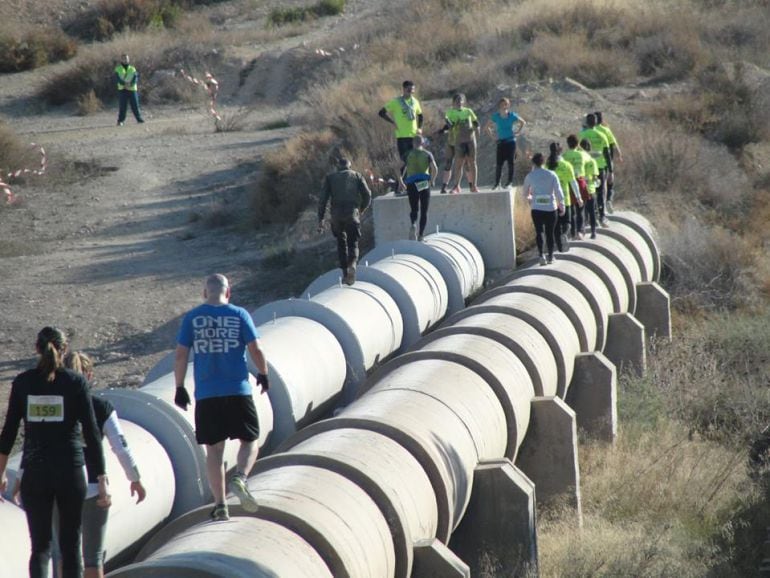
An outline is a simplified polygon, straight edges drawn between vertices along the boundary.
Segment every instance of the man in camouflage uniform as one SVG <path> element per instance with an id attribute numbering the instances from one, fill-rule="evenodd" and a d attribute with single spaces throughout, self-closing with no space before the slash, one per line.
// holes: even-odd
<path id="1" fill-rule="evenodd" d="M 319 232 L 323 230 L 326 207 L 331 200 L 331 230 L 337 241 L 339 261 L 343 274 L 343 281 L 348 285 L 353 285 L 356 277 L 356 270 L 359 253 L 358 242 L 361 236 L 360 217 L 370 204 L 371 193 L 364 177 L 359 173 L 351 169 L 350 160 L 341 157 L 337 162 L 337 170 L 325 176 L 318 207 L 318 226 Z"/>

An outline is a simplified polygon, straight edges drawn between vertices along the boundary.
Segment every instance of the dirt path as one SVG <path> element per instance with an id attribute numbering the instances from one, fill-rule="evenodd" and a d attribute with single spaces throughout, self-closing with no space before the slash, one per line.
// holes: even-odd
<path id="1" fill-rule="evenodd" d="M 172 348 L 177 316 L 199 300 L 201 278 L 215 269 L 232 275 L 237 299 L 239 283 L 253 272 L 260 249 L 271 241 L 263 235 L 248 234 L 207 223 L 205 215 L 230 206 L 246 206 L 244 184 L 254 181 L 255 158 L 289 134 L 290 130 L 213 133 L 211 122 L 199 113 L 170 109 L 153 111 L 143 126 L 131 122 L 116 128 L 114 110 L 84 119 L 73 117 L 23 119 L 18 124 L 20 134 L 44 146 L 53 160 L 63 155 L 88 165 L 85 176 L 70 185 L 57 186 L 55 174 L 48 178 L 52 185 L 18 187 L 20 205 L 0 213 L 0 235 L 12 241 L 14 256 L 0 259 L 3 290 L 0 294 L 0 342 L 5 350 L 0 363 L 0 380 L 5 384 L 20 370 L 32 363 L 34 337 L 39 328 L 49 323 L 65 328 L 72 337 L 73 346 L 93 353 L 98 361 L 98 382 L 102 385 L 138 384 L 156 359 Z"/>

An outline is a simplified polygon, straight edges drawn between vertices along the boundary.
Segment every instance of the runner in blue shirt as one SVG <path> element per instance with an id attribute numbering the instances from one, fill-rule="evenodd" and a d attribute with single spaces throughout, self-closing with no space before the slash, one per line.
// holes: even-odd
<path id="1" fill-rule="evenodd" d="M 249 512 L 257 511 L 257 503 L 247 487 L 246 478 L 257 459 L 259 427 L 245 355 L 248 351 L 258 371 L 257 382 L 264 394 L 268 389 L 267 362 L 258 342 L 258 334 L 250 315 L 246 310 L 228 303 L 231 295 L 228 279 L 224 275 L 214 274 L 207 278 L 203 294 L 206 301 L 186 314 L 178 334 L 174 369 L 176 384 L 175 404 L 186 411 L 191 401 L 185 385 L 189 351 L 193 352 L 196 441 L 206 446 L 206 461 L 209 484 L 215 501 L 215 507 L 211 514 L 212 520 L 219 521 L 230 519 L 225 498 L 225 474 L 223 462 L 226 439 L 239 439 L 241 445 L 237 457 L 236 471 L 228 486 L 239 499 L 244 509 Z"/>

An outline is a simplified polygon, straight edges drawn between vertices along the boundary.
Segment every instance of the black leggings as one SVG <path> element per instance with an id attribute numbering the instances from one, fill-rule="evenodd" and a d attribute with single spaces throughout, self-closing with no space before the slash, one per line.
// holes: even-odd
<path id="1" fill-rule="evenodd" d="M 599 169 L 599 173 L 598 177 L 599 183 L 595 192 L 596 210 L 600 221 L 605 218 L 605 198 L 607 187 L 607 173 L 606 169 Z"/>
<path id="2" fill-rule="evenodd" d="M 516 148 L 516 141 L 498 141 L 497 146 L 496 163 L 495 180 L 495 184 L 500 184 L 501 182 L 502 168 L 504 163 L 508 162 L 507 173 L 507 184 L 511 184 L 513 182 L 514 170 L 514 163 Z"/>
<path id="3" fill-rule="evenodd" d="M 410 219 L 412 224 L 417 223 L 418 209 L 418 204 L 420 217 L 419 222 L 419 235 L 423 236 L 427 220 L 427 215 L 429 206 L 430 194 L 430 188 L 418 191 L 413 183 L 407 184 L 407 190 L 410 207 Z"/>
<path id="4" fill-rule="evenodd" d="M 536 236 L 536 241 L 539 255 L 543 256 L 544 242 L 543 237 L 545 237 L 545 244 L 547 247 L 548 256 L 552 256 L 554 251 L 555 236 L 555 232 L 557 220 L 557 211 L 550 211 L 532 210 L 531 214 Z"/>
<path id="5" fill-rule="evenodd" d="M 59 544 L 62 558 L 63 578 L 79 578 L 82 574 L 82 564 L 80 548 L 80 538 L 82 509 L 87 486 L 83 468 L 76 468 L 48 472 L 24 471 L 20 489 L 28 524 L 31 541 L 31 554 L 29 564 L 29 578 L 47 578 L 51 552 L 52 530 L 52 513 L 55 502 L 60 515 L 59 532 Z"/>

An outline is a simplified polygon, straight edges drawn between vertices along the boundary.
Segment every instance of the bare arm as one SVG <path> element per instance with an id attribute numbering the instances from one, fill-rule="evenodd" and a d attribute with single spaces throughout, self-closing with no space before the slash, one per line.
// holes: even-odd
<path id="1" fill-rule="evenodd" d="M 259 373 L 267 375 L 268 369 L 265 355 L 259 346 L 259 340 L 254 340 L 247 345 L 250 356 Z"/>
<path id="2" fill-rule="evenodd" d="M 178 344 L 175 353 L 174 371 L 175 379 L 175 383 L 177 387 L 184 386 L 188 362 L 189 348 Z"/>

